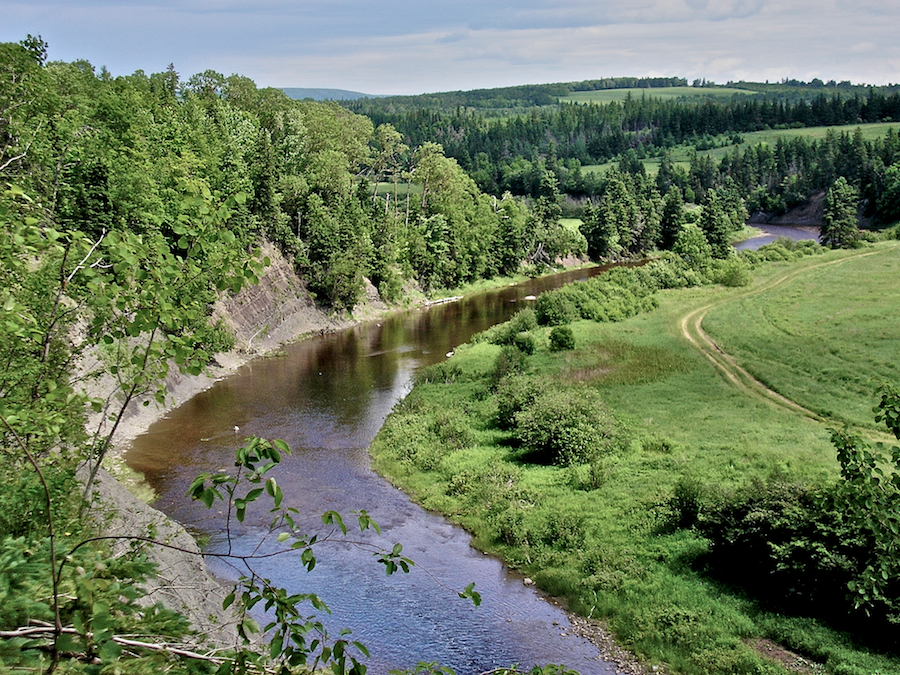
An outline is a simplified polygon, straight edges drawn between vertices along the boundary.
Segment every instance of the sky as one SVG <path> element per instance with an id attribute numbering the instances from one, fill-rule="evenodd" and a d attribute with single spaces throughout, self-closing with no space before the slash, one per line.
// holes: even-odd
<path id="1" fill-rule="evenodd" d="M 373 94 L 409 94 L 627 76 L 703 78 L 721 84 L 729 81 L 848 80 L 856 84 L 900 83 L 900 2 L 893 0 L 383 0 L 183 0 L 0 0 L 0 42 L 16 42 L 38 33 L 49 45 L 50 60 L 85 60 L 116 75 L 161 72 L 172 62 L 182 79 L 207 69 L 250 77 L 259 87 L 337 88 Z"/>

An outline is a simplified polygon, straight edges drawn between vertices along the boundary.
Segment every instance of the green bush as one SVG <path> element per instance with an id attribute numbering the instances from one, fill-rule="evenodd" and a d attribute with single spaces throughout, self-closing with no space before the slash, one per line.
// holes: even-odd
<path id="1" fill-rule="evenodd" d="M 395 459 L 427 471 L 436 468 L 448 453 L 475 445 L 476 437 L 465 412 L 456 406 L 440 407 L 427 403 L 414 392 L 396 406 L 395 410 L 386 420 L 381 433 Z"/>
<path id="2" fill-rule="evenodd" d="M 742 258 L 736 257 L 732 257 L 725 260 L 716 260 L 713 264 L 710 276 L 713 281 L 727 287 L 741 287 L 749 285 L 752 279 L 748 265 Z"/>
<path id="3" fill-rule="evenodd" d="M 775 479 L 764 483 L 756 481 L 743 489 L 697 508 L 703 492 L 693 480 L 680 483 L 672 500 L 673 514 L 686 525 L 695 523 L 698 531 L 711 542 L 706 564 L 714 576 L 747 589 L 757 597 L 796 610 L 813 611 L 820 616 L 843 621 L 853 612 L 847 600 L 847 588 L 857 566 L 868 559 L 868 543 L 863 533 L 844 522 L 841 513 L 825 507 L 820 493 L 806 486 Z"/>
<path id="4" fill-rule="evenodd" d="M 580 315 L 577 306 L 569 294 L 559 291 L 545 292 L 538 297 L 535 308 L 538 324 L 554 326 L 566 324 L 578 319 Z"/>
<path id="5" fill-rule="evenodd" d="M 523 332 L 516 335 L 513 340 L 513 345 L 523 353 L 526 355 L 533 355 L 536 349 L 536 341 L 533 335 L 527 332 Z"/>
<path id="6" fill-rule="evenodd" d="M 432 414 L 428 429 L 437 441 L 439 446 L 451 450 L 457 450 L 470 447 L 476 443 L 475 434 L 465 413 L 455 408 L 445 408 L 436 410 Z"/>
<path id="7" fill-rule="evenodd" d="M 552 511 L 545 516 L 543 525 L 540 530 L 540 541 L 545 545 L 560 550 L 570 550 L 582 548 L 585 540 L 584 518 L 581 514 L 563 513 Z"/>
<path id="8" fill-rule="evenodd" d="M 473 337 L 471 342 L 476 343 L 486 342 L 498 345 L 512 345 L 518 334 L 530 331 L 539 326 L 535 310 L 529 307 L 518 312 L 508 321 L 493 327 Z"/>
<path id="9" fill-rule="evenodd" d="M 538 323 L 542 325 L 557 326 L 564 325 L 580 318 L 599 322 L 619 321 L 656 307 L 654 292 L 661 287 L 653 272 L 639 268 L 615 268 L 615 269 L 586 281 L 542 294 L 538 299 L 535 309 Z"/>
<path id="10" fill-rule="evenodd" d="M 490 377 L 491 390 L 495 390 L 501 381 L 506 377 L 512 376 L 523 373 L 527 366 L 527 355 L 521 350 L 513 346 L 506 346 L 502 348 L 495 362 L 493 371 Z"/>
<path id="11" fill-rule="evenodd" d="M 516 414 L 532 403 L 535 398 L 544 392 L 545 386 L 541 381 L 527 376 L 519 375 L 504 378 L 496 387 L 496 399 L 498 406 L 496 421 L 499 428 L 506 430 L 514 428 Z"/>
<path id="12" fill-rule="evenodd" d="M 676 484 L 673 491 L 673 495 L 668 502 L 672 526 L 679 528 L 690 528 L 696 524 L 700 514 L 706 491 L 702 483 L 694 477 L 681 477 Z"/>
<path id="13" fill-rule="evenodd" d="M 571 327 L 567 326 L 556 326 L 551 331 L 549 338 L 549 345 L 552 352 L 571 350 L 575 349 L 575 339 Z"/>
<path id="14" fill-rule="evenodd" d="M 491 514 L 490 521 L 495 530 L 497 540 L 504 544 L 511 546 L 520 546 L 527 543 L 528 539 L 528 532 L 525 526 L 524 519 L 524 515 L 521 509 L 511 506 L 499 512 Z"/>
<path id="15" fill-rule="evenodd" d="M 594 390 L 583 387 L 563 390 L 557 389 L 546 391 L 537 396 L 519 412 L 515 416 L 514 437 L 529 451 L 534 461 L 560 465 L 570 465 L 588 462 L 602 454 L 610 448 L 615 435 L 614 422 L 599 394 Z"/>

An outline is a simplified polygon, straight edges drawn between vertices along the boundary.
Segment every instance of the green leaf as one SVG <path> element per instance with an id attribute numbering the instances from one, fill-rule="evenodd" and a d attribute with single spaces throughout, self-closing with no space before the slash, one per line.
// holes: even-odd
<path id="1" fill-rule="evenodd" d="M 325 524 L 336 524 L 345 536 L 347 533 L 347 529 L 340 514 L 334 511 L 328 511 L 322 515 L 322 522 Z"/>
<path id="2" fill-rule="evenodd" d="M 460 598 L 466 599 L 470 599 L 476 607 L 481 605 L 481 597 L 479 593 L 474 590 L 475 584 L 474 582 L 466 586 L 464 590 L 458 594 Z"/>
<path id="3" fill-rule="evenodd" d="M 99 656 L 102 662 L 106 663 L 115 661 L 122 655 L 122 647 L 111 640 L 108 640 L 101 645 L 99 651 Z"/>
<path id="4" fill-rule="evenodd" d="M 200 499 L 208 509 L 212 507 L 216 493 L 211 489 L 207 489 L 202 492 Z"/>

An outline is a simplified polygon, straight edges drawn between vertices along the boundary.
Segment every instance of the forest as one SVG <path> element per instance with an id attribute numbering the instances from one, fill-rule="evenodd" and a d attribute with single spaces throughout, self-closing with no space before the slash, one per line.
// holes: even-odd
<path id="1" fill-rule="evenodd" d="M 523 322 L 480 338 L 502 356 L 477 383 L 510 406 L 499 426 L 523 445 L 542 448 L 544 464 L 572 467 L 568 479 L 586 488 L 602 484 L 607 469 L 585 446 L 604 451 L 627 445 L 611 415 L 603 427 L 580 423 L 576 447 L 554 445 L 552 426 L 560 406 L 575 418 L 586 413 L 526 378 L 527 357 L 543 350 L 566 353 L 586 329 L 577 322 L 609 323 L 642 315 L 660 304 L 656 293 L 681 288 L 743 288 L 764 262 L 823 252 L 817 247 L 738 257 L 730 246 L 751 213 L 780 214 L 813 198 L 823 199 L 823 244 L 852 254 L 869 243 L 895 236 L 900 210 L 900 138 L 892 127 L 874 139 L 845 126 L 813 141 L 798 137 L 740 148 L 740 135 L 757 130 L 900 121 L 900 93 L 820 83 L 784 83 L 782 93 L 751 98 L 656 100 L 653 88 L 687 85 L 684 80 L 624 78 L 359 102 L 300 102 L 242 76 L 208 71 L 184 77 L 172 66 L 160 73 L 112 74 L 85 61 L 48 62 L 46 42 L 30 36 L 18 43 L 0 44 L 0 357 L 0 431 L 5 489 L 0 497 L 0 672 L 300 672 L 326 664 L 335 672 L 364 673 L 347 640 L 320 641 L 321 626 L 305 620 L 294 605 L 311 598 L 290 596 L 253 578 L 230 600 L 248 611 L 260 603 L 275 614 L 265 650 L 249 639 L 237 655 L 205 659 L 121 640 L 123 634 L 182 637 L 191 631 L 184 618 L 165 609 L 138 610 L 139 582 L 153 571 L 140 554 L 116 558 L 83 516 L 85 488 L 76 480 L 76 466 L 87 465 L 91 484 L 128 406 L 143 397 L 166 398 L 163 380 L 171 369 L 194 375 L 235 342 L 225 326 L 208 321 L 215 299 L 256 283 L 268 262 L 258 251 L 265 241 L 277 245 L 323 310 L 350 316 L 371 284 L 382 301 L 400 308 L 415 294 L 429 296 L 481 280 L 552 272 L 563 260 L 630 261 L 658 258 L 643 271 L 611 274 L 608 281 L 548 295 Z M 224 499 L 240 520 L 248 502 L 268 498 L 290 544 L 314 567 L 313 541 L 298 533 L 276 483 L 265 475 L 286 449 L 281 443 L 256 439 L 240 450 L 235 466 L 253 486 L 247 491 L 223 474 L 204 474 L 190 489 L 207 506 Z M 524 537 L 584 541 L 566 518 L 552 519 L 539 534 L 513 506 L 488 516 L 498 546 L 519 547 Z M 670 505 L 672 530 L 693 528 L 705 487 L 684 483 Z M 895 589 L 873 575 L 855 578 L 860 595 L 887 618 L 895 617 Z M 646 86 L 648 95 L 605 104 L 557 103 L 566 93 Z M 839 438 L 849 469 L 874 495 L 882 484 L 865 472 L 874 466 L 853 439 Z M 891 573 L 893 519 L 876 531 L 885 573 Z M 117 381 L 117 397 L 93 398 L 83 388 L 102 374 Z M 619 574 L 630 562 L 605 560 L 597 552 L 589 575 Z M 482 478 L 462 473 L 448 493 L 463 500 Z M 433 471 L 425 446 L 395 461 Z M 397 548 L 378 555 L 389 573 L 409 564 Z M 721 502 L 706 526 L 725 529 L 732 505 Z M 703 666 L 677 655 L 674 672 L 703 672 Z M 881 417 L 896 413 L 893 390 L 885 388 Z M 667 651 L 632 638 L 650 658 L 665 658 Z M 442 382 L 456 379 L 450 365 L 429 375 Z M 690 148 L 689 162 L 672 159 L 675 148 Z M 326 522 L 346 532 L 341 516 L 326 513 Z M 239 628 L 244 637 L 260 627 L 248 618 Z M 356 515 L 360 529 L 377 528 L 364 513 Z M 102 416 L 97 428 L 85 426 L 90 410 Z M 658 158 L 658 171 L 648 173 L 643 159 Z M 705 151 L 712 147 L 729 148 L 720 160 Z M 479 601 L 469 587 L 460 595 Z"/>

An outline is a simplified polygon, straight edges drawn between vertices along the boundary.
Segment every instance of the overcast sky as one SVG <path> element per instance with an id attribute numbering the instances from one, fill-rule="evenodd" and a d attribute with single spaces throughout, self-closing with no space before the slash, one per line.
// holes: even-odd
<path id="1" fill-rule="evenodd" d="M 171 62 L 183 78 L 207 69 L 248 76 L 260 86 L 340 88 L 374 94 L 406 94 L 624 76 L 676 76 L 726 82 L 730 80 L 779 81 L 784 78 L 838 80 L 875 84 L 900 83 L 900 2 L 896 0 L 564 0 L 258 0 L 252 3 L 227 0 L 1 0 L 0 41 L 19 41 L 30 33 L 48 41 L 50 60 L 85 59 L 118 75 L 160 72 Z"/>

